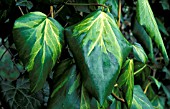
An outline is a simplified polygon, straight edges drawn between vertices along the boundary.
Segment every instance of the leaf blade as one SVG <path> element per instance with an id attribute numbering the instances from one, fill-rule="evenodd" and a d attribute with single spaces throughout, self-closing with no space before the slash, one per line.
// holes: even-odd
<path id="1" fill-rule="evenodd" d="M 64 46 L 63 35 L 63 29 L 59 23 L 51 18 L 47 18 L 46 15 L 40 12 L 32 12 L 21 17 L 16 20 L 14 26 L 13 30 L 14 40 L 16 47 L 19 52 L 19 55 L 26 68 L 30 74 L 31 86 L 32 92 L 36 92 L 42 88 L 46 80 L 47 74 L 51 71 L 53 67 L 60 55 L 63 44 Z"/>

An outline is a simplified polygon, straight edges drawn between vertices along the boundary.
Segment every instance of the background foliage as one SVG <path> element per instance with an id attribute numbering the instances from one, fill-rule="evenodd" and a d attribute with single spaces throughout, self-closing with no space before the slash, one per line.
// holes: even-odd
<path id="1" fill-rule="evenodd" d="M 32 109 L 45 108 L 54 109 L 58 108 L 85 109 L 108 109 L 106 108 L 115 109 L 129 108 L 134 109 L 168 109 L 170 106 L 170 66 L 168 56 L 170 57 L 170 24 L 169 20 L 170 16 L 170 1 L 166 0 L 121 0 L 122 9 L 121 12 L 121 19 L 120 31 L 117 25 L 118 13 L 118 0 L 1 0 L 0 3 L 0 90 L 0 107 L 6 109 L 27 108 Z M 53 15 L 50 7 L 53 4 Z M 104 6 L 99 6 L 99 4 L 104 4 Z M 100 72 L 99 75 L 94 72 Z M 99 80 L 105 77 L 105 80 Z M 29 59 L 34 60 L 29 62 Z M 41 60 L 42 64 L 38 61 Z M 51 15 L 54 19 L 50 17 Z"/>

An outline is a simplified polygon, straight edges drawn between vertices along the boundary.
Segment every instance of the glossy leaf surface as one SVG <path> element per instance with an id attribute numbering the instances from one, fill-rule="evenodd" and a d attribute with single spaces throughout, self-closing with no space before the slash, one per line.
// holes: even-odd
<path id="1" fill-rule="evenodd" d="M 32 92 L 36 92 L 42 88 L 46 80 L 46 78 L 49 72 L 51 72 L 51 71 L 57 60 L 57 59 L 60 55 L 64 41 L 63 40 L 63 29 L 59 23 L 53 19 L 51 18 L 46 18 L 48 17 L 44 14 L 40 12 L 32 12 L 21 17 L 16 20 L 14 26 L 13 30 L 14 40 L 17 50 L 19 51 L 19 55 L 26 68 L 30 73 L 31 87 Z"/>
<path id="2" fill-rule="evenodd" d="M 142 88 L 138 85 L 135 85 L 134 88 L 133 98 L 132 105 L 131 109 L 154 109 L 151 103 L 143 92 Z"/>
<path id="3" fill-rule="evenodd" d="M 87 16 L 83 21 L 76 25 L 66 28 L 66 37 L 70 48 L 72 52 L 77 64 L 83 75 L 83 79 L 85 83 L 85 86 L 91 94 L 93 94 L 100 102 L 100 104 L 104 104 L 103 103 L 106 98 L 111 92 L 113 86 L 116 81 L 118 75 L 121 67 L 122 63 L 129 53 L 131 49 L 130 45 L 129 44 L 123 36 L 119 30 L 116 23 L 115 22 L 111 17 L 103 12 L 99 11 L 95 11 Z"/>
<path id="4" fill-rule="evenodd" d="M 136 60 L 141 61 L 139 62 L 147 63 L 148 59 L 148 58 L 142 46 L 138 43 L 134 43 L 134 45 L 132 45 L 133 49 L 133 53 Z"/>
<path id="5" fill-rule="evenodd" d="M 144 26 L 144 27 L 149 35 L 152 39 L 153 40 L 154 40 L 157 46 L 160 50 L 161 51 L 164 58 L 165 64 L 168 65 L 169 61 L 169 60 L 164 44 L 160 33 L 155 19 L 153 13 L 149 4 L 148 0 L 138 0 L 137 5 L 137 19 L 139 23 L 143 26 Z"/>
<path id="6" fill-rule="evenodd" d="M 134 82 L 134 64 L 132 59 L 128 59 L 124 64 L 122 68 L 123 70 L 121 71 L 122 73 L 119 78 L 118 80 L 118 84 L 121 88 L 122 86 L 123 95 L 127 104 L 128 108 L 130 108 L 132 103 L 133 96 Z"/>

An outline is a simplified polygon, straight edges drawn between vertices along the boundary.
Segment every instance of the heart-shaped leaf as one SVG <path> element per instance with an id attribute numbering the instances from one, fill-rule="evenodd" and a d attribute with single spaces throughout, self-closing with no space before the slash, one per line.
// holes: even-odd
<path id="1" fill-rule="evenodd" d="M 123 68 L 121 72 L 122 72 L 122 73 L 119 78 L 118 80 L 118 84 L 121 88 L 122 86 L 123 95 L 125 99 L 125 101 L 127 104 L 128 108 L 130 108 L 132 103 L 133 96 L 134 82 L 134 64 L 132 59 L 128 59 L 124 64 L 122 68 Z"/>
<path id="2" fill-rule="evenodd" d="M 142 46 L 138 43 L 134 43 L 134 45 L 132 45 L 133 49 L 133 52 L 135 59 L 141 62 L 146 63 L 148 60 L 148 58 Z"/>
<path id="3" fill-rule="evenodd" d="M 138 85 L 135 85 L 134 88 L 133 98 L 132 105 L 131 109 L 154 109 L 151 103 L 144 93 L 143 92 L 142 88 Z"/>
<path id="4" fill-rule="evenodd" d="M 19 55 L 22 61 L 25 65 L 27 70 L 30 72 L 31 88 L 32 92 L 36 92 L 42 88 L 46 80 L 46 78 L 48 74 L 52 69 L 60 55 L 64 42 L 63 35 L 63 29 L 61 25 L 58 22 L 51 18 L 46 18 L 48 17 L 44 14 L 40 12 L 32 12 L 21 17 L 16 20 L 14 25 L 13 32 L 14 40 L 16 47 L 19 52 Z"/>
<path id="5" fill-rule="evenodd" d="M 101 11 L 95 11 L 87 16 L 83 21 L 76 25 L 66 28 L 66 38 L 68 42 L 68 44 L 70 48 L 73 53 L 73 55 L 78 66 L 82 73 L 83 79 L 85 83 L 85 86 L 88 90 L 93 95 L 99 100 L 100 104 L 103 104 L 107 96 L 111 93 L 113 85 L 114 85 L 119 74 L 122 63 L 128 55 L 131 50 L 131 46 L 123 36 L 117 26 L 117 25 L 112 17 Z"/>
<path id="6" fill-rule="evenodd" d="M 138 0 L 137 5 L 137 19 L 139 23 L 143 26 L 144 26 L 144 27 L 149 35 L 152 39 L 153 40 L 154 40 L 156 44 L 162 53 L 162 54 L 164 58 L 165 64 L 168 65 L 169 61 L 169 60 L 164 44 L 160 33 L 155 19 L 153 13 L 149 4 L 148 0 Z"/>

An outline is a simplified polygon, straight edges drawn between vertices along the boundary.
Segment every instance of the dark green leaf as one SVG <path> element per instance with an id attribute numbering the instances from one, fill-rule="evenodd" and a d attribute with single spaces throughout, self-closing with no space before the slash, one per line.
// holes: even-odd
<path id="1" fill-rule="evenodd" d="M 34 6 L 33 5 L 31 1 L 23 0 L 19 0 L 16 2 L 16 6 L 24 6 L 28 8 L 29 9 L 30 9 Z"/>
<path id="2" fill-rule="evenodd" d="M 125 63 L 122 68 L 123 70 L 121 71 L 122 73 L 119 78 L 118 81 L 118 85 L 121 87 L 124 94 L 124 97 L 128 107 L 129 108 L 131 107 L 133 96 L 134 80 L 134 64 L 132 59 L 128 59 Z"/>
<path id="3" fill-rule="evenodd" d="M 161 51 L 164 58 L 165 64 L 168 65 L 169 61 L 169 60 L 164 44 L 160 33 L 155 19 L 153 13 L 149 4 L 148 0 L 138 0 L 137 5 L 137 19 L 142 26 L 144 26 L 144 27 L 151 38 L 153 39 L 160 50 Z"/>
<path id="4" fill-rule="evenodd" d="M 157 18 L 156 17 L 156 21 L 158 25 L 159 30 L 167 36 L 169 36 L 169 35 L 163 23 Z"/>
<path id="5" fill-rule="evenodd" d="M 110 6 L 111 9 L 110 10 L 113 16 L 116 18 L 118 17 L 118 0 L 107 0 L 106 4 L 109 6 Z"/>
<path id="6" fill-rule="evenodd" d="M 100 104 L 104 104 L 103 103 L 107 97 L 111 92 L 112 88 L 115 83 L 121 67 L 123 62 L 128 55 L 131 49 L 131 46 L 123 36 L 117 26 L 117 25 L 113 19 L 109 16 L 103 12 L 99 11 L 95 11 L 86 17 L 83 21 L 76 25 L 66 28 L 66 36 L 68 43 L 69 46 L 72 52 L 77 64 L 83 75 L 83 79 L 85 83 L 85 86 L 88 90 L 92 94 L 100 101 Z"/>
<path id="7" fill-rule="evenodd" d="M 64 41 L 63 38 L 63 29 L 61 25 L 58 22 L 51 18 L 46 18 L 48 17 L 44 14 L 40 12 L 32 12 L 21 17 L 16 20 L 14 26 L 13 33 L 15 45 L 19 52 L 19 55 L 26 68 L 30 73 L 31 87 L 32 92 L 36 92 L 42 88 L 46 80 L 46 78 L 48 74 L 52 69 L 60 55 Z"/>
<path id="8" fill-rule="evenodd" d="M 154 108 L 157 109 L 164 109 L 165 105 L 165 98 L 163 97 L 155 96 L 153 100 L 151 102 Z"/>
<path id="9" fill-rule="evenodd" d="M 133 29 L 133 32 L 136 37 L 134 38 L 138 38 L 137 39 L 142 45 L 145 49 L 145 51 L 146 49 L 149 53 L 148 57 L 152 60 L 153 64 L 155 61 L 155 59 L 153 51 L 153 46 L 151 38 L 150 38 L 144 29 L 138 22 L 136 19 L 135 21 Z"/>
<path id="10" fill-rule="evenodd" d="M 165 79 L 170 79 L 170 71 L 166 68 L 168 67 L 165 67 L 161 70 L 166 73 L 166 75 Z"/>
<path id="11" fill-rule="evenodd" d="M 62 76 L 61 74 L 58 78 L 59 79 L 54 79 L 54 89 L 51 95 L 50 100 L 48 105 L 48 109 L 57 109 L 55 108 L 62 109 L 79 109 L 80 107 L 80 95 L 81 93 L 79 88 L 78 90 L 78 86 L 80 86 L 80 74 L 77 75 L 76 68 L 76 66 L 74 65 L 69 65 L 63 70 L 58 70 L 58 71 L 54 73 L 54 77 L 57 73 L 61 73 L 60 71 L 62 71 Z M 76 81 L 78 85 L 74 85 Z M 60 63 L 59 67 L 61 65 Z M 66 63 L 61 63 L 64 64 Z"/>
<path id="12" fill-rule="evenodd" d="M 140 86 L 136 85 L 135 84 L 134 89 L 132 105 L 131 109 L 154 109 L 151 103 L 143 92 L 142 88 Z"/>
<path id="13" fill-rule="evenodd" d="M 142 46 L 138 43 L 134 43 L 134 45 L 132 45 L 133 49 L 133 53 L 135 58 L 136 59 L 141 62 L 146 63 L 147 63 L 148 59 L 148 58 Z"/>
<path id="14" fill-rule="evenodd" d="M 15 87 L 14 85 L 13 85 L 9 82 L 2 81 L 0 85 L 1 85 L 2 93 L 4 94 L 5 100 L 10 104 L 8 105 L 12 108 L 10 109 L 35 109 L 39 107 L 40 107 L 40 103 L 38 99 L 35 98 L 35 95 L 29 95 L 28 93 L 30 88 L 29 87 L 29 80 L 22 79 L 18 79 Z"/>
<path id="15" fill-rule="evenodd" d="M 169 0 L 161 0 L 158 2 L 160 2 L 164 10 L 169 10 L 170 8 L 168 1 Z"/>
<path id="16" fill-rule="evenodd" d="M 16 80 L 18 77 L 20 73 L 16 68 L 14 65 L 12 59 L 11 61 L 11 56 L 7 50 L 6 52 L 6 50 L 2 45 L 0 48 L 0 57 L 2 57 L 0 60 L 0 77 L 4 79 L 5 81 L 5 79 L 9 80 L 13 81 L 11 80 Z"/>

